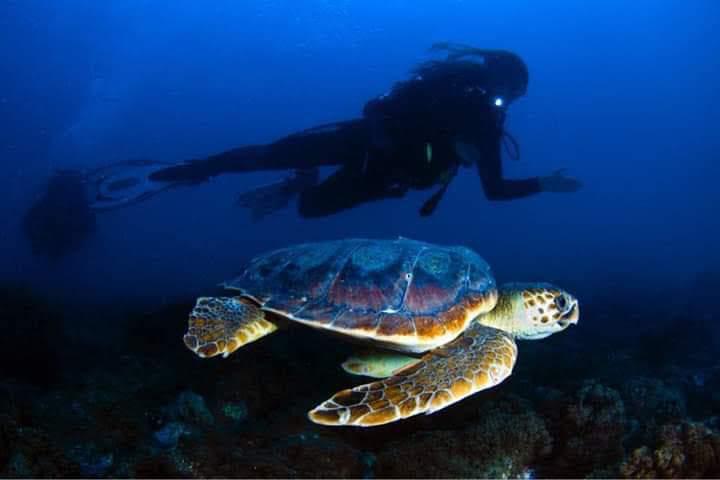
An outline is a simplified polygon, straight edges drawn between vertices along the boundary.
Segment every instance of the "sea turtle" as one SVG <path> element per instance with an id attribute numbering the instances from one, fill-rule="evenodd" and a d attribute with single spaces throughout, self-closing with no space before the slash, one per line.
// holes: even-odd
<path id="1" fill-rule="evenodd" d="M 189 317 L 189 328 L 184 338 L 185 345 L 201 357 L 227 356 L 237 349 L 272 332 L 289 320 L 333 333 L 381 349 L 353 356 L 342 365 L 347 372 L 381 378 L 376 381 L 339 392 L 307 413 L 312 422 L 327 425 L 377 426 L 423 413 L 431 414 L 481 390 L 496 386 L 511 374 L 517 355 L 516 339 L 541 339 L 577 323 L 579 315 L 578 301 L 570 294 L 548 283 L 507 284 L 498 288 L 488 264 L 472 250 L 458 246 L 441 246 L 403 238 L 392 240 L 356 239 L 301 244 L 256 256 L 238 277 L 222 285 L 237 293 L 232 297 L 199 297 Z"/>

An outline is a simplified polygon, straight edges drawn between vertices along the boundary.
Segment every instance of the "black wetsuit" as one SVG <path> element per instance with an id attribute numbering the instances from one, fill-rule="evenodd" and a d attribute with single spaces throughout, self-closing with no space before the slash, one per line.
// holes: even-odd
<path id="1" fill-rule="evenodd" d="M 493 200 L 506 200 L 524 197 L 541 192 L 538 178 L 514 180 L 503 179 L 502 170 L 502 145 L 504 132 L 505 110 L 495 104 L 495 92 L 486 88 L 487 76 L 481 65 L 467 61 L 453 62 L 436 62 L 409 81 L 397 83 L 391 93 L 367 103 L 363 111 L 363 118 L 314 128 L 289 136 L 267 145 L 242 147 L 154 173 L 150 179 L 169 181 L 201 181 L 221 173 L 282 169 L 304 169 L 325 166 L 341 167 L 320 183 L 308 187 L 299 193 L 298 212 L 305 217 L 327 216 L 366 202 L 404 195 L 408 189 L 424 189 L 449 181 L 461 164 L 454 144 L 459 141 L 472 145 L 478 153 L 475 163 L 487 198 Z"/>

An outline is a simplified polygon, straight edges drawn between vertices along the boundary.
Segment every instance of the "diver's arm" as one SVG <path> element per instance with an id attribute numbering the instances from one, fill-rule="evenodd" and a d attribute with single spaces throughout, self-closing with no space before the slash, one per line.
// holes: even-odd
<path id="1" fill-rule="evenodd" d="M 476 157 L 475 161 L 484 189 L 487 198 L 491 200 L 509 200 L 526 197 L 542 192 L 566 193 L 577 192 L 583 185 L 578 179 L 564 175 L 565 169 L 556 170 L 551 175 L 521 179 L 503 179 L 502 172 L 501 141 L 499 135 L 497 141 L 489 142 L 477 146 L 480 154 Z"/>
<path id="2" fill-rule="evenodd" d="M 491 200 L 509 200 L 530 196 L 542 192 L 542 183 L 540 177 L 532 177 L 524 179 L 503 179 L 501 147 L 501 135 L 489 141 L 474 144 L 479 153 L 474 160 L 487 198 Z"/>

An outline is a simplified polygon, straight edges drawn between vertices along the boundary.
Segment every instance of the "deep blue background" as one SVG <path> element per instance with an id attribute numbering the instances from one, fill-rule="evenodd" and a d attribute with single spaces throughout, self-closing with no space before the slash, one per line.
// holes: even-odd
<path id="1" fill-rule="evenodd" d="M 383 237 L 401 236 L 474 247 L 492 263 L 499 280 L 553 280 L 585 297 L 615 295 L 626 300 L 656 292 L 669 309 L 680 308 L 697 272 L 720 269 L 717 178 L 719 174 L 720 3 L 713 0 L 557 1 L 368 0 L 120 1 L 1 0 L 0 15 L 0 278 L 27 282 L 68 301 L 130 302 L 139 298 L 156 304 L 212 286 L 236 272 L 247 258 L 266 249 L 301 241 L 358 236 Z M 548 194 L 508 203 L 486 202 L 474 170 L 467 170 L 455 181 L 434 217 L 419 219 L 417 211 L 429 192 L 414 193 L 400 201 L 375 203 L 324 220 L 301 220 L 292 208 L 257 225 L 232 204 L 235 192 L 280 176 L 276 173 L 223 176 L 203 186 L 172 191 L 140 205 L 102 215 L 98 234 L 82 250 L 54 264 L 32 256 L 20 232 L 21 214 L 39 194 L 50 172 L 56 167 L 86 167 L 129 158 L 181 161 L 248 143 L 264 142 L 312 125 L 358 116 L 365 101 L 384 92 L 422 59 L 431 43 L 445 40 L 517 51 L 530 66 L 529 94 L 510 108 L 508 127 L 521 143 L 522 160 L 505 162 L 508 176 L 540 175 L 565 166 L 586 185 L 575 195 Z"/>

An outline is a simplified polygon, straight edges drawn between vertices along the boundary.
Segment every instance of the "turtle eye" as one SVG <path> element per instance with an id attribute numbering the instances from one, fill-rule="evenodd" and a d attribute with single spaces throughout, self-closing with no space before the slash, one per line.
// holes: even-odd
<path id="1" fill-rule="evenodd" d="M 564 295 L 559 295 L 555 300 L 555 304 L 560 311 L 564 311 L 567 306 L 567 300 Z"/>

